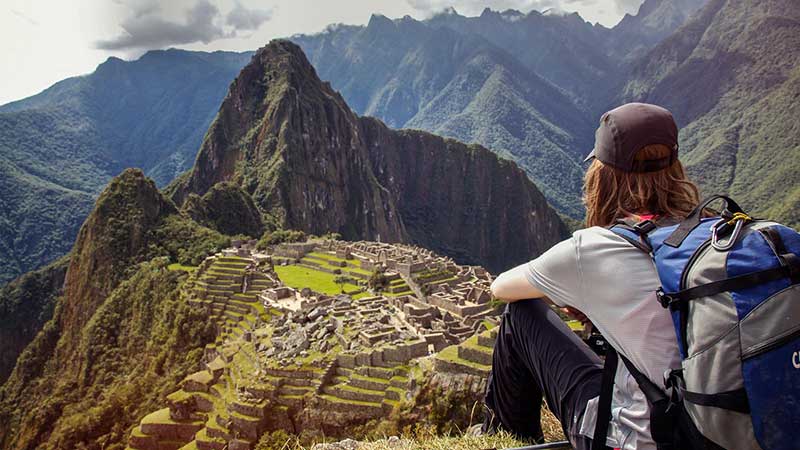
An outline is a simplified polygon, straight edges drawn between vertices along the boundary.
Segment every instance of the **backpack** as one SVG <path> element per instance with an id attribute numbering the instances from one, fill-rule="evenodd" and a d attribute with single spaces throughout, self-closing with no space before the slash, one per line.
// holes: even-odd
<path id="1" fill-rule="evenodd" d="M 656 386 L 623 356 L 611 351 L 607 357 L 598 409 L 594 448 L 604 448 L 615 371 L 618 359 L 622 360 L 646 396 L 651 407 L 651 430 L 659 450 L 678 449 L 745 449 L 786 450 L 800 448 L 800 233 L 774 222 L 750 218 L 730 197 L 715 195 L 705 200 L 682 222 L 669 226 L 659 226 L 648 220 L 634 224 L 618 223 L 609 229 L 649 254 L 655 262 L 661 284 L 657 294 L 658 301 L 671 312 L 682 361 L 680 367 L 665 374 L 664 386 Z M 706 206 L 718 199 L 724 200 L 724 208 L 718 216 L 702 218 Z"/>

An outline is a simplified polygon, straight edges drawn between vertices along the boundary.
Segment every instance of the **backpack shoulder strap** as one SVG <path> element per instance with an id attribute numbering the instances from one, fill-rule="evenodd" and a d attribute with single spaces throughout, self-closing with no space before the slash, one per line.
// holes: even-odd
<path id="1" fill-rule="evenodd" d="M 606 355 L 601 384 L 601 389 L 598 401 L 597 414 L 591 450 L 611 450 L 606 444 L 606 438 L 608 431 L 608 427 L 611 417 L 611 404 L 613 393 L 614 380 L 618 364 L 618 354 L 612 346 L 609 346 Z"/>
<path id="2" fill-rule="evenodd" d="M 597 416 L 591 450 L 607 450 L 606 437 L 611 416 L 611 402 L 613 393 L 614 379 L 619 359 L 622 361 L 643 392 L 651 408 L 650 422 L 651 426 L 651 435 L 657 446 L 657 450 L 677 450 L 678 417 L 677 396 L 677 387 L 673 388 L 673 397 L 668 396 L 665 392 L 640 371 L 635 366 L 629 359 L 611 347 L 607 351 L 598 403 Z"/>
<path id="3" fill-rule="evenodd" d="M 615 223 L 608 227 L 608 229 L 624 239 L 637 248 L 648 254 L 652 253 L 652 246 L 648 237 L 649 233 L 657 228 L 657 224 L 650 220 L 645 220 L 638 222 L 631 220 L 618 219 Z"/>

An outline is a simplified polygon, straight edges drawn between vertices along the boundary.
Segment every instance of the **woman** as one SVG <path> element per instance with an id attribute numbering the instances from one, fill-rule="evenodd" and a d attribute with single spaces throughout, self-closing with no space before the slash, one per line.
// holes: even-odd
<path id="1" fill-rule="evenodd" d="M 637 221 L 649 219 L 661 225 L 685 218 L 698 203 L 698 189 L 688 179 L 677 155 L 678 129 L 669 111 L 655 105 L 630 103 L 605 113 L 596 134 L 595 148 L 586 160 L 593 160 L 585 176 L 584 197 L 588 226 L 534 260 L 503 273 L 492 283 L 491 290 L 495 297 L 508 303 L 495 346 L 492 371 L 487 388 L 486 403 L 489 413 L 485 429 L 501 427 L 521 437 L 535 441 L 541 439 L 540 407 L 543 396 L 561 424 L 565 434 L 576 449 L 590 449 L 602 376 L 602 362 L 563 322 L 544 302 L 551 302 L 578 318 L 590 320 L 614 348 L 656 384 L 662 386 L 665 371 L 680 364 L 675 334 L 669 313 L 658 304 L 654 293 L 660 285 L 654 265 L 649 256 L 606 228 L 618 220 Z M 627 450 L 656 449 L 650 431 L 648 403 L 624 364 L 619 364 L 616 373 L 606 445 Z"/>

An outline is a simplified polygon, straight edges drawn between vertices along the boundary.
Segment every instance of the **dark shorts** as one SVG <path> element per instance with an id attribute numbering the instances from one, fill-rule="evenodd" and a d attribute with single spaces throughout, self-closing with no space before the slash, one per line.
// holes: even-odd
<path id="1" fill-rule="evenodd" d="M 492 369 L 488 382 L 485 401 L 488 408 L 485 429 L 502 428 L 522 438 L 534 441 L 541 437 L 540 412 L 543 397 L 562 425 L 563 432 L 576 449 L 590 449 L 592 440 L 578 433 L 587 401 L 599 395 L 602 376 L 602 361 L 542 300 L 522 300 L 506 306 L 494 349 Z"/>

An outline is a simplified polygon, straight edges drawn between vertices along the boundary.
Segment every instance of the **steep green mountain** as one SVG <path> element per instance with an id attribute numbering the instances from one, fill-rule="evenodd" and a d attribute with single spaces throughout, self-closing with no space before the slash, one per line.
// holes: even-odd
<path id="1" fill-rule="evenodd" d="M 647 0 L 641 13 L 612 30 L 586 23 L 576 15 L 485 11 L 478 17 L 465 17 L 452 12 L 421 21 L 374 16 L 367 26 L 336 26 L 319 35 L 294 37 L 306 51 L 323 78 L 330 81 L 357 113 L 378 117 L 392 127 L 418 128 L 484 146 L 519 163 L 559 212 L 580 220 L 581 155 L 591 146 L 594 123 L 599 110 L 609 104 L 623 82 L 624 65 L 608 51 L 608 43 L 621 33 L 632 36 L 622 42 L 645 42 L 647 48 L 678 25 L 681 15 L 691 10 L 692 1 L 674 2 Z M 103 185 L 127 166 L 139 167 L 163 186 L 189 167 L 230 82 L 247 61 L 250 53 L 166 51 L 147 52 L 140 60 L 127 62 L 112 57 L 90 75 L 67 79 L 28 99 L 0 106 L 0 210 L 0 284 L 65 254 Z"/>
<path id="2" fill-rule="evenodd" d="M 701 184 L 705 192 L 728 192 L 756 214 L 778 219 L 795 227 L 800 226 L 800 181 L 797 158 L 800 153 L 800 132 L 796 118 L 800 112 L 797 100 L 800 92 L 800 10 L 792 0 L 746 1 L 709 0 L 708 5 L 680 30 L 639 60 L 621 96 L 623 100 L 643 100 L 661 104 L 672 110 L 681 126 L 681 147 L 690 172 Z"/>
<path id="3" fill-rule="evenodd" d="M 264 231 L 264 226 L 261 215 L 250 196 L 239 186 L 223 182 L 216 184 L 202 196 L 190 193 L 183 205 L 182 210 L 195 221 L 200 224 L 228 235 L 246 235 L 252 237 L 260 237 Z"/>
<path id="4" fill-rule="evenodd" d="M 608 33 L 606 45 L 608 55 L 627 61 L 640 57 L 654 46 L 677 30 L 691 17 L 706 4 L 708 0 L 672 0 L 668 1 L 656 0 L 645 0 L 640 6 L 636 15 L 626 14 L 620 22 Z"/>
<path id="5" fill-rule="evenodd" d="M 542 31 L 548 38 L 542 45 L 553 42 L 559 32 L 572 36 L 558 27 L 564 18 L 532 14 L 526 23 L 511 24 L 523 35 L 489 41 L 484 35 L 490 35 L 488 28 L 503 30 L 503 24 L 494 22 L 491 14 L 483 14 L 474 25 L 466 18 L 453 14 L 440 15 L 426 22 L 417 21 L 409 17 L 393 20 L 374 14 L 366 27 L 346 27 L 311 36 L 296 36 L 291 39 L 302 47 L 323 79 L 330 80 L 357 113 L 377 116 L 390 126 L 421 129 L 467 142 L 476 142 L 518 162 L 557 209 L 577 217 L 581 216 L 579 196 L 582 171 L 578 157 L 591 145 L 592 123 L 568 92 L 546 80 L 520 59 L 516 48 L 500 47 L 514 39 L 517 45 L 534 36 L 522 34 L 527 30 L 537 30 L 536 20 L 554 24 L 553 30 Z M 570 66 L 584 66 L 586 59 L 565 57 L 561 64 L 553 66 L 543 62 L 552 78 L 558 78 L 558 72 L 571 72 Z M 601 61 L 599 70 L 593 63 L 576 76 L 591 77 L 587 72 L 603 71 L 608 64 Z M 568 23 L 584 31 L 578 23 Z M 589 25 L 578 19 L 581 24 L 592 30 Z"/>
<path id="6" fill-rule="evenodd" d="M 61 295 L 68 261 L 68 257 L 64 257 L 43 268 L 24 274 L 6 285 L 0 290 L 0 343 L 0 385 L 4 382 L 12 370 L 20 353 L 33 339 L 46 322 L 51 318 L 57 297 Z"/>
<path id="7" fill-rule="evenodd" d="M 465 263 L 481 264 L 494 271 L 537 255 L 565 235 L 567 229 L 536 188 L 518 167 L 479 146 L 469 146 L 422 132 L 410 130 L 392 131 L 377 119 L 356 117 L 339 94 L 321 80 L 298 46 L 287 41 L 275 41 L 258 51 L 234 82 L 201 147 L 194 168 L 168 189 L 179 204 L 193 194 L 207 196 L 217 183 L 228 182 L 243 188 L 251 197 L 269 225 L 279 228 L 298 229 L 315 234 L 338 232 L 346 239 L 378 239 L 389 242 L 415 242 Z"/>
<path id="8" fill-rule="evenodd" d="M 520 164 L 557 211 L 581 220 L 582 157 L 590 150 L 597 118 L 615 98 L 625 81 L 628 60 L 649 49 L 680 26 L 705 0 L 647 0 L 636 16 L 628 16 L 614 29 L 589 24 L 576 14 L 484 10 L 479 17 L 465 17 L 450 9 L 422 22 L 407 16 L 394 20 L 374 14 L 366 26 L 335 26 L 320 34 L 292 36 L 292 40 L 302 47 L 322 78 L 330 81 L 357 113 L 375 116 L 393 127 L 417 128 L 468 142 L 476 142 Z"/>
<path id="9" fill-rule="evenodd" d="M 34 274 L 26 289 L 42 300 L 58 296 L 52 318 L 20 356 L 13 371 L 0 391 L 0 447 L 7 449 L 80 448 L 79 442 L 88 442 L 95 448 L 122 441 L 132 422 L 163 398 L 166 380 L 177 381 L 200 362 L 203 346 L 214 336 L 204 314 L 190 309 L 179 295 L 179 289 L 186 278 L 184 272 L 168 270 L 169 260 L 196 264 L 191 255 L 206 255 L 229 243 L 228 239 L 180 215 L 175 207 L 140 170 L 129 169 L 113 180 L 100 196 L 94 209 L 83 225 L 70 257 L 61 295 L 58 275 Z"/>
<path id="10" fill-rule="evenodd" d="M 68 251 L 82 222 L 89 212 L 98 193 L 111 177 L 128 167 L 140 167 L 160 184 L 165 184 L 192 165 L 196 151 L 229 83 L 250 55 L 222 52 L 209 53 L 168 50 L 149 52 L 137 61 L 127 62 L 111 57 L 89 75 L 67 79 L 30 98 L 0 106 L 0 203 L 0 283 L 54 260 Z"/>

